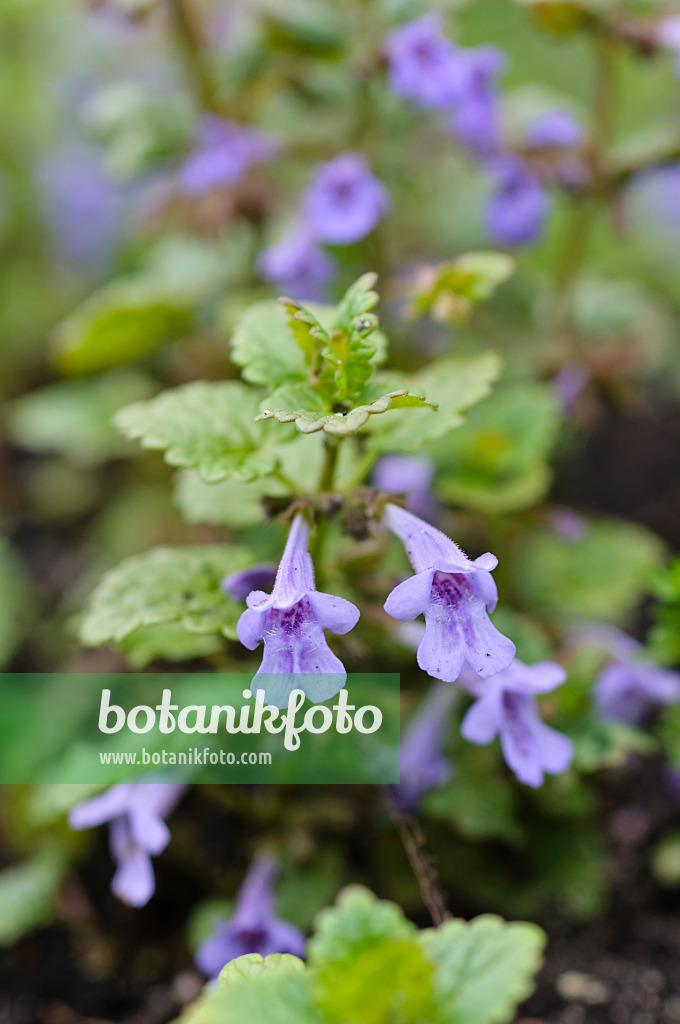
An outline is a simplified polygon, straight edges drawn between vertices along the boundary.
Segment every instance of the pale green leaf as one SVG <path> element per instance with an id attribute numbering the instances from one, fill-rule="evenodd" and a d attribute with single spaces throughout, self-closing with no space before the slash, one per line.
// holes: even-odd
<path id="1" fill-rule="evenodd" d="M 327 1024 L 318 1008 L 314 1004 L 310 980 L 307 971 L 293 968 L 288 957 L 282 957 L 274 969 L 255 964 L 250 956 L 245 963 L 230 970 L 227 982 L 206 990 L 203 995 L 182 1018 L 185 1024 L 265 1024 Z"/>
<path id="2" fill-rule="evenodd" d="M 232 477 L 243 480 L 253 480 L 276 470 L 279 460 L 278 444 L 287 440 L 287 434 L 279 435 L 273 427 L 256 422 L 260 398 L 256 391 L 239 382 L 193 382 L 163 393 L 151 401 L 137 403 L 120 410 L 114 419 L 118 428 L 129 437 L 139 439 L 144 447 L 165 450 L 165 459 L 170 465 L 197 469 L 205 481 L 215 482 Z"/>
<path id="3" fill-rule="evenodd" d="M 370 425 L 371 433 L 368 443 L 370 447 L 381 452 L 417 451 L 426 443 L 445 436 L 464 421 L 462 412 L 488 394 L 493 383 L 499 375 L 501 364 L 497 354 L 490 352 L 478 356 L 464 357 L 448 357 L 434 361 L 421 371 L 410 378 L 409 385 L 413 391 L 426 394 L 429 402 L 439 404 L 436 416 L 426 409 L 398 411 L 391 416 L 372 420 Z"/>
<path id="4" fill-rule="evenodd" d="M 309 941 L 307 954 L 310 967 L 317 969 L 327 964 L 343 960 L 349 956 L 364 951 L 386 939 L 399 940 L 411 938 L 415 931 L 415 926 L 407 920 L 399 907 L 394 903 L 379 900 L 369 889 L 356 885 L 344 889 L 339 895 L 335 906 L 323 910 L 317 915 L 315 936 Z"/>
<path id="5" fill-rule="evenodd" d="M 177 474 L 174 491 L 174 501 L 186 521 L 193 524 L 224 525 L 242 528 L 261 522 L 263 518 L 262 497 L 281 497 L 290 493 L 289 489 L 274 476 L 251 482 L 230 479 L 215 483 L 206 483 L 195 470 L 184 470 Z"/>
<path id="6" fill-rule="evenodd" d="M 197 658 L 207 657 L 219 651 L 222 646 L 220 636 L 213 634 L 200 634 L 186 631 L 182 623 L 173 623 L 145 626 L 135 630 L 119 642 L 126 661 L 133 671 L 141 671 L 154 661 L 184 662 Z"/>
<path id="7" fill-rule="evenodd" d="M 433 1012 L 428 1019 L 431 1024 L 503 1024 L 513 1019 L 516 1005 L 530 994 L 533 988 L 532 979 L 540 966 L 545 935 L 536 925 L 521 923 L 508 924 L 498 917 L 484 914 L 469 923 L 451 919 L 438 928 L 419 932 L 419 941 L 427 958 L 435 966 Z"/>
<path id="8" fill-rule="evenodd" d="M 121 640 L 140 628 L 167 623 L 179 623 L 190 632 L 201 634 L 214 633 L 234 638 L 236 624 L 242 608 L 226 597 L 220 588 L 220 582 L 225 575 L 238 570 L 255 561 L 254 557 L 246 548 L 223 545 L 212 545 L 181 548 L 155 548 L 140 555 L 128 558 L 115 568 L 106 573 L 91 595 L 81 626 L 82 643 L 94 646 Z"/>
<path id="9" fill-rule="evenodd" d="M 91 296 L 59 325 L 55 334 L 55 360 L 62 371 L 69 374 L 83 374 L 94 373 L 113 366 L 138 360 L 163 343 L 181 337 L 190 329 L 191 313 L 187 301 L 181 297 L 175 297 L 143 280 L 130 279 L 115 281 L 105 286 Z"/>
<path id="10" fill-rule="evenodd" d="M 276 419 L 279 423 L 293 423 L 300 432 L 305 434 L 314 433 L 321 430 L 334 436 L 348 436 L 354 434 L 366 424 L 370 416 L 379 415 L 391 409 L 403 409 L 407 408 L 437 410 L 437 404 L 405 389 L 401 389 L 385 394 L 368 404 L 359 405 L 344 412 L 329 413 L 316 410 L 265 409 L 259 416 L 258 420 Z M 284 397 L 296 397 L 296 385 L 283 390 L 291 392 Z M 300 387 L 307 389 L 307 384 Z"/>
<path id="11" fill-rule="evenodd" d="M 277 301 L 255 303 L 241 317 L 234 331 L 231 341 L 231 358 L 242 370 L 243 378 L 252 383 L 275 387 L 284 381 L 304 379 L 308 373 L 304 355 L 288 326 L 286 312 Z"/>
<path id="12" fill-rule="evenodd" d="M 57 889 L 65 870 L 65 860 L 63 852 L 54 847 L 40 852 L 22 863 L 5 868 L 0 874 L 0 946 L 10 946 L 27 932 L 50 921 L 54 913 L 54 904 Z"/>

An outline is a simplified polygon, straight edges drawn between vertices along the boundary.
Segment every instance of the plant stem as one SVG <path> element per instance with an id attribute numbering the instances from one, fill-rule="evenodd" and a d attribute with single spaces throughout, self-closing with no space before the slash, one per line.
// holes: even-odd
<path id="1" fill-rule="evenodd" d="M 339 438 L 329 436 L 326 440 L 325 457 L 317 488 L 317 495 L 322 495 L 331 491 L 333 487 L 339 449 Z M 317 585 L 321 579 L 323 571 L 322 559 L 328 530 L 328 520 L 322 515 L 317 515 L 316 526 L 316 531 L 310 543 L 310 553 L 317 572 Z"/>
<path id="2" fill-rule="evenodd" d="M 447 907 L 432 860 L 425 848 L 423 834 L 419 824 L 415 818 L 400 811 L 389 788 L 385 785 L 382 789 L 390 817 L 396 828 L 410 864 L 419 885 L 422 898 L 435 926 L 439 926 L 446 920 L 450 919 L 452 915 Z"/>
<path id="3" fill-rule="evenodd" d="M 208 111 L 219 110 L 216 98 L 217 91 L 214 79 L 205 59 L 204 42 L 187 0 L 166 0 L 170 20 L 177 46 L 181 53 L 197 99 L 202 109 Z"/>

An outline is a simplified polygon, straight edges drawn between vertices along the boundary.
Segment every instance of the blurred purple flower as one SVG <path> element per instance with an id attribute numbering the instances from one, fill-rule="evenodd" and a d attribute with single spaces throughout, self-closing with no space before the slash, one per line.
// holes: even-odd
<path id="1" fill-rule="evenodd" d="M 494 190 L 489 200 L 486 215 L 488 232 L 495 243 L 502 245 L 517 246 L 532 243 L 540 235 L 549 207 L 548 196 L 530 169 L 518 157 L 506 156 L 493 161 L 490 168 L 494 181 Z"/>
<path id="2" fill-rule="evenodd" d="M 415 811 L 422 797 L 431 789 L 446 782 L 453 775 L 453 769 L 443 752 L 449 726 L 451 711 L 458 694 L 457 690 L 451 686 L 438 683 L 433 686 L 408 724 L 401 744 L 400 757 L 400 782 L 391 789 L 398 808 L 406 814 Z"/>
<path id="3" fill-rule="evenodd" d="M 563 110 L 554 110 L 541 115 L 533 120 L 528 126 L 526 132 L 526 142 L 532 149 L 551 149 L 570 148 L 580 145 L 583 140 L 583 130 L 573 115 Z"/>
<path id="4" fill-rule="evenodd" d="M 257 267 L 259 273 L 266 280 L 274 284 L 289 297 L 301 301 L 318 301 L 325 297 L 325 286 L 335 273 L 335 263 L 310 235 L 307 230 L 297 226 L 289 231 L 276 243 L 262 252 L 258 258 Z"/>
<path id="5" fill-rule="evenodd" d="M 662 19 L 657 23 L 656 30 L 656 40 L 659 45 L 674 52 L 676 57 L 676 73 L 680 78 L 680 15 L 673 15 Z"/>
<path id="6" fill-rule="evenodd" d="M 372 476 L 373 486 L 385 492 L 406 495 L 409 509 L 417 515 L 431 517 L 436 510 L 435 503 L 430 494 L 430 490 L 435 470 L 431 460 L 423 456 L 416 456 L 396 454 L 383 456 L 375 465 Z"/>
<path id="7" fill-rule="evenodd" d="M 247 596 L 247 609 L 240 617 L 237 627 L 238 638 L 251 651 L 264 642 L 264 653 L 261 666 L 253 680 L 253 688 L 265 690 L 266 702 L 280 708 L 286 707 L 292 689 L 302 689 L 313 703 L 325 700 L 339 692 L 346 680 L 346 672 L 342 663 L 329 649 L 324 633 L 325 628 L 336 634 L 345 634 L 353 628 L 359 617 L 359 609 L 345 599 L 315 590 L 313 564 L 307 549 L 308 527 L 304 517 L 299 513 L 293 521 L 271 595 L 255 589 Z"/>
<path id="8" fill-rule="evenodd" d="M 277 144 L 270 136 L 246 125 L 226 120 L 216 115 L 208 114 L 203 117 L 199 125 L 197 146 L 186 158 L 179 171 L 179 186 L 186 195 L 200 195 L 218 187 L 234 186 L 251 166 L 271 159 L 277 151 Z"/>
<path id="9" fill-rule="evenodd" d="M 589 383 L 591 376 L 590 370 L 586 366 L 576 363 L 569 363 L 562 367 L 552 379 L 552 386 L 553 392 L 564 412 L 570 412 Z"/>
<path id="10" fill-rule="evenodd" d="M 497 79 L 505 67 L 505 58 L 501 51 L 491 46 L 481 46 L 468 50 L 460 51 L 462 86 L 452 114 L 452 129 L 456 138 L 478 155 L 487 155 L 498 149 L 501 134 L 500 111 Z"/>
<path id="11" fill-rule="evenodd" d="M 109 833 L 111 850 L 118 867 L 111 885 L 112 891 L 124 902 L 135 907 L 141 907 L 147 903 L 155 890 L 155 880 L 151 857 L 159 854 L 167 845 L 170 839 L 170 832 L 164 820 L 173 810 L 186 787 L 179 784 L 129 783 L 115 785 L 103 793 L 74 807 L 69 816 L 70 828 L 77 830 L 96 827 L 106 822 L 110 823 Z"/>
<path id="12" fill-rule="evenodd" d="M 391 88 L 396 94 L 427 107 L 438 108 L 447 108 L 460 97 L 463 80 L 463 70 L 459 56 L 459 51 L 443 34 L 443 18 L 438 14 L 428 13 L 395 29 L 386 39 L 385 48 L 389 64 L 389 80 Z"/>
<path id="13" fill-rule="evenodd" d="M 680 699 L 680 674 L 644 662 L 613 660 L 604 667 L 595 683 L 594 698 L 596 707 L 603 718 L 635 725 L 642 723 L 659 705 L 677 703 Z"/>
<path id="14" fill-rule="evenodd" d="M 303 205 L 305 223 L 314 238 L 321 242 L 338 245 L 346 245 L 359 241 L 372 231 L 390 206 L 390 200 L 388 190 L 371 172 L 363 157 L 353 153 L 345 153 L 328 162 L 317 165 L 313 179 L 306 192 Z"/>
<path id="15" fill-rule="evenodd" d="M 44 200 L 46 220 L 53 235 L 58 253 L 64 259 L 84 268 L 102 269 L 107 263 L 121 237 L 128 205 L 124 189 L 107 174 L 100 154 L 92 149 L 77 146 L 49 157 L 38 169 L 38 181 Z"/>
<path id="16" fill-rule="evenodd" d="M 588 521 L 583 517 L 571 509 L 565 508 L 556 508 L 549 511 L 548 516 L 548 521 L 551 528 L 557 535 L 573 543 L 577 542 L 583 538 L 588 528 Z"/>
<path id="17" fill-rule="evenodd" d="M 529 666 L 516 659 L 510 667 L 489 679 L 473 681 L 467 673 L 462 682 L 476 698 L 461 724 L 461 735 L 470 742 L 486 746 L 498 735 L 505 761 L 521 782 L 537 789 L 543 782 L 544 773 L 556 775 L 567 770 L 573 757 L 573 744 L 567 737 L 545 724 L 539 717 L 536 704 L 536 695 L 552 691 L 566 680 L 566 672 L 563 667 L 551 662 L 542 662 Z"/>
<path id="18" fill-rule="evenodd" d="M 276 566 L 268 563 L 264 563 L 251 566 L 243 570 L 228 575 L 223 578 L 220 585 L 224 593 L 235 601 L 239 602 L 245 600 L 249 593 L 254 590 L 260 590 L 273 587 L 276 576 Z"/>
<path id="19" fill-rule="evenodd" d="M 290 953 L 302 958 L 305 946 L 305 935 L 291 924 L 276 917 L 274 912 L 273 881 L 275 873 L 275 861 L 270 856 L 260 856 L 254 860 L 240 889 L 233 918 L 219 922 L 213 934 L 199 945 L 195 959 L 198 969 L 209 978 L 215 979 L 226 964 L 237 957 L 251 953 L 257 953 L 265 957 L 275 953 Z"/>
<path id="20" fill-rule="evenodd" d="M 426 629 L 417 651 L 418 666 L 430 675 L 446 682 L 456 681 L 465 663 L 481 676 L 491 676 L 507 667 L 514 657 L 515 645 L 497 630 L 488 617 L 488 611 L 493 611 L 497 602 L 497 590 L 490 573 L 497 565 L 497 558 L 489 552 L 472 561 L 445 534 L 395 504 L 388 504 L 384 513 L 387 527 L 400 538 L 416 574 L 398 585 L 388 597 L 384 607 L 387 613 L 401 622 L 409 622 L 424 613 Z"/>

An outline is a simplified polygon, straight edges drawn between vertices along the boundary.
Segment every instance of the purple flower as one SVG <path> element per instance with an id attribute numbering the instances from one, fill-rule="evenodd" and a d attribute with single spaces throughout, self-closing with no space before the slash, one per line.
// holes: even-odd
<path id="1" fill-rule="evenodd" d="M 674 52 L 676 57 L 676 73 L 680 78 L 680 15 L 674 15 L 661 19 L 656 26 L 656 39 L 658 44 Z"/>
<path id="2" fill-rule="evenodd" d="M 552 510 L 548 514 L 548 521 L 551 528 L 557 535 L 572 543 L 576 543 L 584 537 L 588 529 L 588 524 L 587 520 L 573 510 L 566 508 L 557 508 Z"/>
<path id="3" fill-rule="evenodd" d="M 631 724 L 640 724 L 659 705 L 680 702 L 680 674 L 648 664 L 623 663 L 614 661 L 607 665 L 600 674 L 595 685 L 595 702 L 599 712 L 603 718 L 625 722 Z"/>
<path id="4" fill-rule="evenodd" d="M 424 516 L 432 516 L 435 510 L 435 504 L 430 495 L 430 490 L 434 475 L 434 466 L 431 460 L 425 457 L 395 454 L 382 457 L 375 465 L 372 476 L 373 485 L 380 490 L 395 494 L 404 494 L 407 498 L 408 508 L 415 513 Z"/>
<path id="5" fill-rule="evenodd" d="M 124 190 L 105 172 L 100 153 L 81 146 L 51 156 L 38 170 L 39 185 L 45 201 L 46 217 L 59 253 L 64 259 L 83 267 L 100 269 L 107 264 L 121 236 L 128 205 Z"/>
<path id="6" fill-rule="evenodd" d="M 245 600 L 251 591 L 273 587 L 276 576 L 276 566 L 268 563 L 263 563 L 251 566 L 243 570 L 228 575 L 223 578 L 220 585 L 223 592 L 237 602 Z"/>
<path id="7" fill-rule="evenodd" d="M 274 912 L 273 883 L 275 863 L 272 857 L 260 856 L 252 864 L 240 889 L 233 918 L 220 922 L 211 936 L 199 946 L 195 959 L 198 969 L 211 979 L 216 978 L 227 963 L 237 957 L 251 953 L 257 953 L 265 957 L 275 953 L 290 953 L 302 958 L 306 941 L 303 933 L 291 924 L 276 917 Z"/>
<path id="8" fill-rule="evenodd" d="M 532 149 L 555 149 L 576 147 L 583 142 L 583 132 L 581 126 L 571 114 L 563 110 L 555 110 L 546 113 L 534 119 L 526 129 L 526 142 Z"/>
<path id="9" fill-rule="evenodd" d="M 527 166 L 518 157 L 506 156 L 494 161 L 490 168 L 494 178 L 494 189 L 488 203 L 486 216 L 488 231 L 494 242 L 502 245 L 515 246 L 527 244 L 535 240 L 541 232 L 549 207 L 549 200 L 538 180 Z"/>
<path id="10" fill-rule="evenodd" d="M 586 366 L 576 363 L 569 363 L 562 367 L 551 381 L 553 391 L 562 409 L 566 412 L 571 412 L 576 403 L 590 381 L 591 373 Z"/>
<path id="11" fill-rule="evenodd" d="M 488 611 L 493 611 L 497 602 L 497 590 L 490 573 L 497 565 L 496 556 L 487 553 L 472 561 L 445 535 L 427 523 L 394 504 L 387 504 L 385 514 L 386 524 L 402 541 L 416 574 L 397 586 L 389 596 L 384 606 L 387 613 L 401 622 L 409 622 L 424 613 L 426 628 L 417 652 L 418 665 L 430 675 L 446 682 L 455 682 L 466 662 L 481 677 L 491 676 L 508 667 L 515 654 L 515 645 L 497 630 L 488 617 Z"/>
<path id="12" fill-rule="evenodd" d="M 402 741 L 400 755 L 400 782 L 391 789 L 398 808 L 406 814 L 415 811 L 422 797 L 431 789 L 446 782 L 453 773 L 452 766 L 443 753 L 452 708 L 457 695 L 457 689 L 437 683 L 432 688 L 409 723 Z"/>
<path id="13" fill-rule="evenodd" d="M 389 64 L 389 80 L 391 88 L 396 94 L 427 107 L 438 108 L 447 108 L 460 97 L 463 80 L 463 68 L 459 57 L 460 51 L 442 34 L 443 19 L 439 14 L 429 13 L 397 28 L 386 38 L 385 49 Z"/>
<path id="14" fill-rule="evenodd" d="M 266 280 L 273 283 L 288 296 L 299 301 L 309 301 L 320 300 L 325 297 L 325 286 L 335 273 L 335 263 L 311 236 L 307 230 L 297 226 L 285 234 L 276 244 L 264 250 L 258 258 L 257 267 L 259 273 Z"/>
<path id="15" fill-rule="evenodd" d="M 499 147 L 501 132 L 499 98 L 496 80 L 505 67 L 505 56 L 497 49 L 490 46 L 481 46 L 460 52 L 461 70 L 463 82 L 459 97 L 453 108 L 452 129 L 457 139 L 479 155 L 491 153 Z"/>
<path id="16" fill-rule="evenodd" d="M 186 787 L 178 784 L 128 783 L 115 785 L 103 793 L 76 806 L 69 815 L 69 826 L 75 830 L 97 827 L 106 822 L 110 823 L 110 847 L 118 867 L 111 885 L 112 891 L 124 902 L 137 908 L 146 904 L 155 890 L 155 880 L 151 857 L 160 853 L 170 841 L 170 832 L 164 820 L 175 807 Z"/>
<path id="17" fill-rule="evenodd" d="M 348 600 L 317 591 L 314 586 L 313 564 L 307 549 L 308 527 L 304 517 L 299 513 L 293 521 L 271 595 L 255 589 L 247 596 L 247 608 L 240 617 L 237 627 L 238 638 L 251 651 L 264 642 L 264 653 L 261 666 L 253 680 L 253 688 L 265 690 L 266 702 L 280 708 L 286 707 L 292 689 L 302 689 L 311 701 L 320 702 L 332 697 L 345 685 L 346 673 L 341 661 L 330 651 L 324 635 L 325 628 L 336 634 L 345 634 L 353 628 L 359 617 L 359 610 Z"/>
<path id="18" fill-rule="evenodd" d="M 477 698 L 468 711 L 461 725 L 461 735 L 471 743 L 486 745 L 499 735 L 505 761 L 520 781 L 535 788 L 542 785 L 544 773 L 556 775 L 566 771 L 573 757 L 573 744 L 567 737 L 546 725 L 539 717 L 536 705 L 536 695 L 552 691 L 566 680 L 566 672 L 563 667 L 551 662 L 542 662 L 529 666 L 516 659 L 510 667 L 487 680 L 473 680 L 466 676 L 463 683 Z"/>
<path id="19" fill-rule="evenodd" d="M 318 241 L 338 245 L 346 245 L 359 241 L 372 231 L 389 207 L 390 201 L 388 190 L 371 172 L 363 157 L 353 153 L 345 153 L 328 162 L 317 165 L 313 179 L 307 190 L 303 204 L 305 222 L 311 233 Z"/>
<path id="20" fill-rule="evenodd" d="M 197 146 L 186 158 L 179 171 L 179 184 L 182 191 L 191 196 L 200 195 L 218 187 L 229 187 L 235 185 L 247 170 L 253 165 L 270 159 L 276 152 L 276 143 L 269 136 L 246 125 L 226 120 L 218 116 L 210 114 L 203 117 L 199 126 Z"/>

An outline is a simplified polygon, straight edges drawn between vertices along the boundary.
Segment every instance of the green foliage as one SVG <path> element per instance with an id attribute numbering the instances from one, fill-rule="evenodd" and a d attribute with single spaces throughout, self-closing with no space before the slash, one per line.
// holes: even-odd
<path id="1" fill-rule="evenodd" d="M 297 429 L 304 434 L 314 433 L 321 430 L 328 434 L 336 436 L 348 436 L 357 432 L 368 422 L 369 416 L 382 414 L 391 409 L 428 408 L 434 411 L 438 408 L 436 403 L 429 402 L 424 398 L 405 389 L 401 389 L 386 394 L 368 404 L 356 406 L 347 411 L 333 413 L 319 414 L 321 410 L 316 411 L 302 410 L 293 411 L 285 410 L 265 410 L 259 415 L 258 420 L 276 419 L 280 423 L 294 422 Z M 295 399 L 301 397 L 308 398 L 308 404 L 312 404 L 316 396 L 314 391 L 307 385 L 294 386 L 282 387 L 273 398 L 277 401 L 284 402 L 291 397 Z"/>
<path id="2" fill-rule="evenodd" d="M 23 639 L 31 619 L 31 598 L 28 582 L 22 566 L 6 540 L 0 534 L 0 667 L 8 662 Z"/>
<path id="3" fill-rule="evenodd" d="M 480 917 L 469 923 L 452 919 L 436 929 L 418 932 L 396 905 L 379 900 L 368 891 L 356 885 L 340 893 L 336 906 L 318 915 L 317 932 L 309 944 L 307 969 L 295 958 L 287 956 L 264 958 L 254 955 L 239 958 L 225 967 L 217 987 L 207 991 L 186 1016 L 188 1024 L 249 1024 L 254 1020 L 265 1020 L 270 1024 L 424 1024 L 500 1024 L 511 1019 L 516 1004 L 531 992 L 531 977 L 539 967 L 543 934 L 535 925 L 507 924 L 495 916 Z"/>
<path id="4" fill-rule="evenodd" d="M 483 402 L 471 411 L 467 422 L 441 445 L 436 456 L 443 472 L 438 488 L 444 498 L 457 504 L 482 511 L 500 513 L 527 507 L 539 501 L 545 494 L 551 479 L 547 459 L 555 442 L 560 421 L 559 411 L 550 387 L 538 383 L 518 385 L 499 389 L 490 401 Z"/>
<path id="5" fill-rule="evenodd" d="M 126 436 L 139 439 L 144 447 L 164 450 L 166 460 L 170 465 L 197 469 L 204 481 L 215 482 L 229 478 L 250 481 L 274 472 L 279 464 L 279 447 L 287 435 L 257 421 L 259 398 L 256 391 L 238 382 L 199 382 L 190 383 L 163 393 L 151 401 L 136 403 L 119 411 L 114 422 Z"/>
<path id="6" fill-rule="evenodd" d="M 127 559 L 104 576 L 92 594 L 80 628 L 81 639 L 86 644 L 96 646 L 128 637 L 141 627 L 178 623 L 188 632 L 198 634 L 216 634 L 234 638 L 236 622 L 242 609 L 223 594 L 219 582 L 228 573 L 239 570 L 254 560 L 252 554 L 245 548 L 223 545 L 180 548 L 157 548 Z"/>
<path id="7" fill-rule="evenodd" d="M 515 266 L 514 260 L 509 255 L 496 252 L 470 252 L 458 258 L 438 264 L 421 267 L 411 282 L 409 290 L 411 302 L 408 313 L 413 318 L 429 315 L 437 321 L 465 322 L 469 317 L 474 306 L 490 297 L 497 288 L 513 273 Z"/>
<path id="8" fill-rule="evenodd" d="M 26 861 L 6 868 L 0 873 L 0 945 L 5 946 L 11 945 L 27 932 L 50 921 L 53 915 L 56 892 L 66 867 L 64 853 L 57 847 L 50 847 L 37 852 Z"/>
<path id="9" fill-rule="evenodd" d="M 512 555 L 511 568 L 517 593 L 525 607 L 556 619 L 598 619 L 618 625 L 623 624 L 649 585 L 653 571 L 663 558 L 663 544 L 645 529 L 632 523 L 611 520 L 590 523 L 583 537 L 576 540 L 568 540 L 547 529 L 542 529 L 522 538 Z"/>
<path id="10" fill-rule="evenodd" d="M 110 458 L 129 453 L 130 447 L 113 427 L 112 418 L 117 409 L 126 403 L 148 397 L 154 388 L 146 377 L 127 371 L 118 371 L 90 380 L 56 382 L 16 400 L 10 408 L 8 425 L 10 435 L 16 444 L 36 453 L 57 452 L 79 466 L 92 466 Z"/>
<path id="11" fill-rule="evenodd" d="M 69 315 L 59 326 L 55 333 L 55 359 L 60 371 L 69 374 L 90 374 L 121 364 L 139 360 L 162 344 L 185 335 L 191 324 L 191 313 L 187 301 L 180 296 L 176 297 L 154 284 L 143 280 L 130 279 L 114 281 L 100 289 Z"/>
<path id="12" fill-rule="evenodd" d="M 262 500 L 263 496 L 278 497 L 290 494 L 290 489 L 275 477 L 268 477 L 250 482 L 231 479 L 215 483 L 206 483 L 196 470 L 183 470 L 175 478 L 174 501 L 188 523 L 203 523 L 211 525 L 227 525 L 240 529 L 261 522 L 263 513 Z"/>
<path id="13" fill-rule="evenodd" d="M 223 645 L 218 635 L 189 632 L 180 621 L 137 628 L 120 641 L 120 647 L 130 668 L 134 671 L 141 671 L 157 660 L 182 663 L 198 658 L 208 657 L 220 651 Z"/>
<path id="14" fill-rule="evenodd" d="M 676 558 L 669 566 L 655 576 L 652 582 L 652 591 L 657 600 L 654 609 L 654 623 L 649 636 L 648 643 L 649 652 L 652 659 L 668 665 L 680 664 L 680 558 Z"/>
<path id="15" fill-rule="evenodd" d="M 478 356 L 442 358 L 434 361 L 411 377 L 408 383 L 417 391 L 426 394 L 430 402 L 436 402 L 439 406 L 436 416 L 427 410 L 416 409 L 371 421 L 368 443 L 371 448 L 382 453 L 419 451 L 427 443 L 449 435 L 452 430 L 464 422 L 463 412 L 488 394 L 500 371 L 500 358 L 494 353 L 486 353 Z"/>

